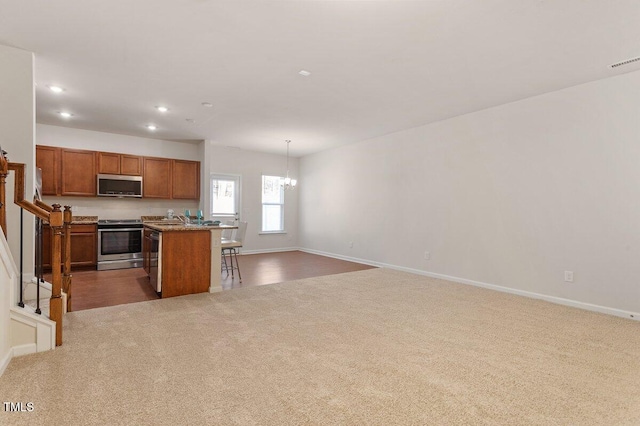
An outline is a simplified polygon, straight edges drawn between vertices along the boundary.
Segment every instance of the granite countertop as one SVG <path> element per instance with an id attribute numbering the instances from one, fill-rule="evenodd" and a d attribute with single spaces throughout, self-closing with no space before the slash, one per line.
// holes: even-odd
<path id="1" fill-rule="evenodd" d="M 143 223 L 146 222 L 165 222 L 169 220 L 164 216 L 141 216 L 141 219 Z"/>
<path id="2" fill-rule="evenodd" d="M 77 216 L 73 215 L 72 218 L 71 224 L 74 225 L 86 225 L 97 224 L 98 220 L 98 216 Z M 45 224 L 49 224 L 48 220 L 43 220 L 44 225 Z"/>
<path id="3" fill-rule="evenodd" d="M 166 231 L 191 231 L 214 230 L 237 229 L 237 226 L 221 225 L 216 226 L 212 225 L 206 225 L 188 224 L 186 225 L 178 221 L 178 223 L 158 223 L 153 221 L 151 222 L 144 222 L 144 227 L 163 232 Z M 166 222 L 172 222 L 171 220 Z"/>
<path id="4" fill-rule="evenodd" d="M 97 224 L 98 220 L 98 216 L 74 216 L 76 215 L 72 216 L 72 224 Z"/>

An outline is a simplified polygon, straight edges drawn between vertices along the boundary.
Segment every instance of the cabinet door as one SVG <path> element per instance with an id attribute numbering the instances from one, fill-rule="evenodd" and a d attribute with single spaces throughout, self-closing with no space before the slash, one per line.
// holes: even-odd
<path id="1" fill-rule="evenodd" d="M 200 163 L 196 161 L 173 160 L 173 175 L 172 198 L 177 199 L 200 199 Z"/>
<path id="2" fill-rule="evenodd" d="M 61 149 L 61 195 L 84 196 L 96 196 L 96 170 L 95 151 Z"/>
<path id="3" fill-rule="evenodd" d="M 71 235 L 71 263 L 72 267 L 85 266 L 97 266 L 97 232 L 93 224 L 94 232 L 74 232 L 74 227 L 72 224 Z"/>
<path id="4" fill-rule="evenodd" d="M 148 198 L 171 198 L 172 177 L 171 170 L 171 160 L 168 159 L 144 157 L 143 184 L 143 197 Z"/>
<path id="5" fill-rule="evenodd" d="M 120 157 L 120 174 L 125 175 L 142 176 L 142 157 L 122 154 Z"/>
<path id="6" fill-rule="evenodd" d="M 98 152 L 98 173 L 103 174 L 120 174 L 120 154 L 112 153 Z"/>
<path id="7" fill-rule="evenodd" d="M 42 195 L 59 195 L 59 175 L 60 149 L 58 148 L 45 146 L 36 146 L 36 166 L 42 170 Z"/>

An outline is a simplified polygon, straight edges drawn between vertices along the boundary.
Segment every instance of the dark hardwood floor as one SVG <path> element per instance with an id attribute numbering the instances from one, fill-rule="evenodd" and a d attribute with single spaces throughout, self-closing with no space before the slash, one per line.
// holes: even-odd
<path id="1" fill-rule="evenodd" d="M 225 291 L 236 288 L 271 284 L 305 278 L 370 269 L 372 266 L 296 251 L 246 255 L 238 256 L 243 279 L 241 284 L 236 273 L 235 279 L 222 271 L 222 286 Z M 72 309 L 75 311 L 157 299 L 157 295 L 150 287 L 146 272 L 141 268 L 107 271 L 72 271 Z M 50 274 L 44 279 L 51 280 Z"/>

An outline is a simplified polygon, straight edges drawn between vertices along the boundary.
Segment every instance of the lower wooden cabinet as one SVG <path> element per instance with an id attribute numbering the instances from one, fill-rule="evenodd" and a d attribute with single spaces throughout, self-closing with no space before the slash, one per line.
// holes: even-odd
<path id="1" fill-rule="evenodd" d="M 97 267 L 97 225 L 93 224 L 71 224 L 71 267 Z M 48 270 L 51 270 L 51 228 L 48 226 L 43 226 L 43 267 Z"/>

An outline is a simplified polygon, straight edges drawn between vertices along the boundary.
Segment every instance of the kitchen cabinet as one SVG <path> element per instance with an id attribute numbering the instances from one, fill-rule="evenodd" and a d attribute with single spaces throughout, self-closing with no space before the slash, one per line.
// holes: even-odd
<path id="1" fill-rule="evenodd" d="M 61 174 L 60 195 L 67 196 L 96 196 L 96 152 L 92 151 L 65 149 L 61 148 Z"/>
<path id="2" fill-rule="evenodd" d="M 173 176 L 172 183 L 172 199 L 199 199 L 200 193 L 200 162 L 196 161 L 177 160 L 173 160 L 173 168 L 172 172 Z"/>
<path id="3" fill-rule="evenodd" d="M 138 156 L 128 155 L 122 154 L 120 159 L 121 169 L 120 174 L 127 175 L 142 176 L 142 157 Z"/>
<path id="4" fill-rule="evenodd" d="M 157 241 L 150 240 L 144 253 L 145 257 L 149 256 L 150 260 L 148 274 L 150 278 L 149 282 L 153 289 L 163 298 L 196 293 L 221 291 L 221 234 L 224 227 L 214 226 L 196 228 L 185 226 L 181 224 L 157 224 L 146 223 L 145 228 L 145 236 L 155 234 Z"/>
<path id="5" fill-rule="evenodd" d="M 78 150 L 45 146 L 37 145 L 36 150 L 36 166 L 42 170 L 42 185 L 43 195 L 64 196 L 96 196 L 96 156 L 94 151 Z"/>
<path id="6" fill-rule="evenodd" d="M 98 173 L 103 174 L 125 175 L 142 176 L 142 157 L 138 156 L 124 154 L 100 152 L 98 154 Z"/>
<path id="7" fill-rule="evenodd" d="M 200 200 L 200 161 L 179 160 L 164 158 L 139 156 L 126 154 L 91 151 L 36 145 L 36 166 L 42 169 L 42 177 L 43 195 L 62 196 L 76 196 L 93 197 L 97 196 L 97 174 L 105 174 L 143 176 L 143 198 Z"/>
<path id="8" fill-rule="evenodd" d="M 167 199 L 171 198 L 172 180 L 172 160 L 163 158 L 144 157 L 143 164 L 143 198 L 162 198 Z"/>
<path id="9" fill-rule="evenodd" d="M 77 267 L 97 267 L 97 225 L 93 224 L 72 224 L 70 233 L 71 237 L 71 264 L 72 268 Z M 47 225 L 43 225 L 43 267 L 49 271 L 51 268 L 51 228 Z"/>
<path id="10" fill-rule="evenodd" d="M 60 177 L 59 173 L 60 159 L 60 148 L 44 146 L 36 146 L 36 167 L 41 169 L 42 173 L 42 195 L 59 195 L 60 191 L 59 185 Z"/>

